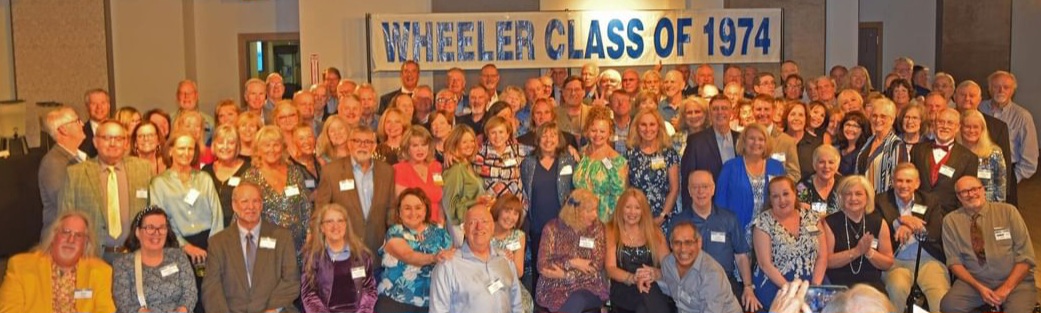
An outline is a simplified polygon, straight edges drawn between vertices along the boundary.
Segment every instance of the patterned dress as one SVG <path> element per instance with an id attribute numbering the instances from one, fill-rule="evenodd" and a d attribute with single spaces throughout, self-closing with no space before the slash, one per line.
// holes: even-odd
<path id="1" fill-rule="evenodd" d="M 521 177 L 520 165 L 524 158 L 520 151 L 519 145 L 513 144 L 508 145 L 501 155 L 489 144 L 483 144 L 476 155 L 473 164 L 475 171 L 479 177 L 483 179 L 484 188 L 485 192 L 495 195 L 497 197 L 507 194 L 512 194 L 520 198 L 522 202 L 527 203 L 523 190 L 520 177 Z"/>
<path id="2" fill-rule="evenodd" d="M 754 227 L 767 233 L 771 240 L 771 250 L 772 262 L 779 272 L 789 281 L 798 278 L 805 280 L 811 280 L 819 249 L 818 235 L 821 230 L 817 228 L 818 215 L 809 210 L 799 210 L 800 225 L 798 235 L 791 235 L 774 217 L 770 210 L 758 212 L 753 221 Z M 755 292 L 757 297 L 765 307 L 770 307 L 780 287 L 771 282 L 763 270 L 757 266 L 754 274 L 753 281 L 756 287 Z"/>
<path id="3" fill-rule="evenodd" d="M 142 275 L 144 292 L 148 308 L 155 312 L 171 312 L 181 306 L 185 306 L 189 312 L 193 310 L 198 300 L 194 271 L 186 255 L 180 248 L 163 248 L 163 260 L 160 265 L 153 267 L 142 264 Z M 113 262 L 113 296 L 119 312 L 137 312 L 141 307 L 137 297 L 135 275 L 135 254 L 131 253 L 122 255 Z M 170 269 L 176 267 L 176 272 Z"/>
<path id="4" fill-rule="evenodd" d="M 653 154 L 646 154 L 637 147 L 627 150 L 625 156 L 630 167 L 629 180 L 630 186 L 640 189 L 646 194 L 651 210 L 652 216 L 656 218 L 663 212 L 670 186 L 668 172 L 671 167 L 678 166 L 680 159 L 676 151 L 669 147 L 663 149 Z M 661 224 L 661 230 L 667 234 L 667 226 L 670 225 L 671 216 L 665 218 L 665 222 Z"/>
<path id="5" fill-rule="evenodd" d="M 619 170 L 628 165 L 625 156 L 621 154 L 613 158 L 607 158 L 595 160 L 587 157 L 579 161 L 573 175 L 573 182 L 576 189 L 583 188 L 591 191 L 599 197 L 598 217 L 602 222 L 606 222 L 610 220 L 614 211 L 617 200 L 625 187 L 626 181 L 625 173 Z M 611 164 L 609 168 L 607 164 Z"/>
<path id="6" fill-rule="evenodd" d="M 242 179 L 247 182 L 257 184 L 261 189 L 263 203 L 262 218 L 267 221 L 290 230 L 292 234 L 296 250 L 298 266 L 302 264 L 300 250 L 304 245 L 306 239 L 310 217 L 312 212 L 313 204 L 307 195 L 305 183 L 305 170 L 298 166 L 290 164 L 287 168 L 287 177 L 284 190 L 275 190 L 262 175 L 259 167 L 252 167 L 246 171 Z"/>
<path id="7" fill-rule="evenodd" d="M 979 158 L 979 162 L 977 175 L 985 188 L 986 198 L 989 202 L 1006 202 L 1006 190 L 1008 177 L 1007 173 L 1007 169 L 1001 149 L 997 145 L 993 145 L 993 149 L 987 158 Z"/>
<path id="8" fill-rule="evenodd" d="M 388 297 L 400 303 L 421 307 L 429 307 L 430 283 L 430 276 L 435 265 L 431 264 L 420 267 L 408 264 L 387 253 L 384 246 L 379 249 L 379 254 L 382 260 L 381 264 L 383 269 L 377 289 L 379 295 Z M 432 224 L 427 224 L 425 229 L 420 233 L 399 224 L 389 227 L 386 236 L 386 240 L 397 238 L 403 239 L 413 251 L 426 254 L 434 254 L 450 247 L 451 243 L 451 238 L 445 229 Z"/>
<path id="9" fill-rule="evenodd" d="M 592 274 L 584 274 L 575 270 L 569 271 L 568 277 L 557 279 L 542 276 L 538 281 L 536 297 L 536 303 L 552 311 L 558 311 L 572 293 L 581 290 L 586 290 L 598 296 L 600 300 L 605 301 L 609 299 L 608 281 L 604 268 L 606 253 L 606 243 L 605 230 L 602 223 L 594 223 L 584 229 L 574 229 L 559 219 L 554 219 L 547 224 L 541 239 L 540 250 L 538 254 L 539 266 L 544 268 L 555 265 L 562 269 L 569 268 L 565 264 L 571 259 L 576 257 L 591 260 L 591 264 L 597 270 Z"/>

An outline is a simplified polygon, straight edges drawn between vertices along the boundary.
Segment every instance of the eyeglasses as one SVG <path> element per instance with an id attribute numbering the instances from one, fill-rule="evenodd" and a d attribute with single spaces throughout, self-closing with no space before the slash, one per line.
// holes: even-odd
<path id="1" fill-rule="evenodd" d="M 338 225 L 344 225 L 346 224 L 346 220 L 341 218 L 342 219 L 332 219 L 322 220 L 321 223 L 323 225 L 327 225 L 331 224 Z"/>
<path id="2" fill-rule="evenodd" d="M 126 136 L 109 136 L 105 135 L 107 136 L 96 136 L 95 138 L 99 139 L 105 142 L 112 143 L 121 143 L 125 142 L 126 138 Z"/>
<path id="3" fill-rule="evenodd" d="M 57 233 L 63 238 L 67 238 L 71 236 L 75 241 L 80 242 L 85 241 L 89 235 L 85 232 L 75 232 L 66 228 L 61 229 Z"/>
<path id="4" fill-rule="evenodd" d="M 972 187 L 958 191 L 957 192 L 958 195 L 962 197 L 966 197 L 970 196 L 974 194 L 978 194 L 984 188 L 981 186 L 975 186 L 977 187 Z"/>
<path id="5" fill-rule="evenodd" d="M 459 100 L 455 97 L 439 97 L 435 100 L 439 103 L 456 102 Z"/>
<path id="6" fill-rule="evenodd" d="M 351 142 L 355 144 L 364 145 L 372 145 L 376 143 L 375 140 L 369 140 L 355 139 L 351 139 Z"/>
<path id="7" fill-rule="evenodd" d="M 152 235 L 161 234 L 165 234 L 169 231 L 166 225 L 158 226 L 148 225 L 146 225 L 139 228 L 146 234 Z"/>
<path id="8" fill-rule="evenodd" d="M 940 119 L 936 120 L 935 121 L 936 126 L 955 126 L 959 123 L 957 121 L 945 120 L 938 120 Z"/>
<path id="9" fill-rule="evenodd" d="M 697 242 L 697 240 L 673 240 L 672 242 L 671 240 L 671 245 L 675 247 L 678 246 L 694 246 Z"/>

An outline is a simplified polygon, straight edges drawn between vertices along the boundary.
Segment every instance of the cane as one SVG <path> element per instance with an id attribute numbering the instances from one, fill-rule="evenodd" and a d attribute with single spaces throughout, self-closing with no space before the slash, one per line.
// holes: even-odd
<path id="1" fill-rule="evenodd" d="M 919 286 L 917 281 L 919 273 L 920 261 L 924 244 L 927 239 L 927 231 L 923 229 L 914 235 L 918 243 L 915 265 L 913 276 L 913 284 L 907 299 L 906 304 L 905 313 L 913 313 L 914 306 L 921 303 L 924 308 L 929 309 L 926 301 L 922 301 L 924 297 L 924 293 Z"/>

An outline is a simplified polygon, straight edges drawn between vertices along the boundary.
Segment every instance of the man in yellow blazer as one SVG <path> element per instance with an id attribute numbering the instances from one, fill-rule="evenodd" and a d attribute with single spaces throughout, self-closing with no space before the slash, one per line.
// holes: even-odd
<path id="1" fill-rule="evenodd" d="M 16 255 L 10 259 L 3 283 L 0 287 L 0 313 L 15 312 L 116 312 L 112 296 L 112 268 L 102 260 L 96 257 L 94 248 L 96 238 L 87 216 L 80 211 L 69 211 L 63 213 L 46 233 L 42 242 L 33 251 Z"/>

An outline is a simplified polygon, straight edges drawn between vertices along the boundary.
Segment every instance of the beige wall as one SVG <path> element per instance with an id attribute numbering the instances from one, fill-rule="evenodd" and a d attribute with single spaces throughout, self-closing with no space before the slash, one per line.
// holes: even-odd
<path id="1" fill-rule="evenodd" d="M 916 63 L 930 68 L 934 74 L 938 67 L 936 63 L 936 23 L 937 1 L 874 0 L 860 0 L 859 5 L 859 22 L 883 22 L 883 51 L 881 68 L 885 73 L 870 73 L 873 79 L 877 77 L 883 77 L 892 71 L 893 62 L 896 58 L 904 56 L 912 58 Z"/>
<path id="2" fill-rule="evenodd" d="M 0 0 L 0 101 L 14 99 L 15 97 L 13 52 L 13 48 L 11 39 L 10 16 L 10 0 Z"/>
<path id="3" fill-rule="evenodd" d="M 1036 124 L 1041 134 L 1041 87 L 1041 61 L 1041 42 L 1038 38 L 1037 32 L 1041 27 L 1041 1 L 1012 1 L 1012 21 L 1011 70 L 1017 77 L 1019 87 L 1014 96 L 1014 101 L 1023 106 L 1032 113 Z"/>
<path id="4" fill-rule="evenodd" d="M 175 83 L 186 77 L 186 67 L 184 46 L 185 42 L 183 18 L 182 0 L 151 0 L 149 1 L 111 1 L 111 12 L 113 64 L 116 96 L 119 106 L 134 106 L 143 111 L 157 107 L 168 111 L 176 109 L 174 99 Z"/>

